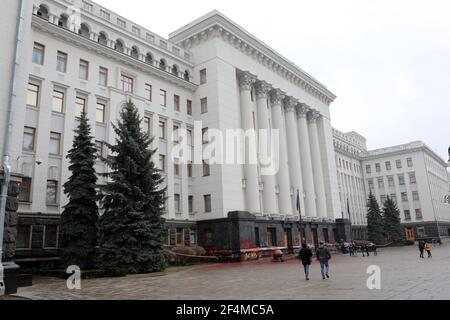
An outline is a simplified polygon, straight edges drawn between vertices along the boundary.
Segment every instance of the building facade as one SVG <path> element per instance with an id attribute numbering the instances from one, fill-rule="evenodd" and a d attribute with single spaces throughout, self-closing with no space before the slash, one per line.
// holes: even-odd
<path id="1" fill-rule="evenodd" d="M 357 238 L 364 238 L 364 228 L 367 224 L 366 214 L 367 216 L 366 200 L 371 192 L 375 195 L 381 207 L 388 197 L 395 201 L 399 210 L 402 223 L 405 229 L 405 239 L 412 240 L 417 238 L 440 237 L 450 237 L 450 206 L 446 200 L 448 188 L 447 163 L 422 142 L 418 141 L 407 144 L 380 149 L 368 151 L 366 145 L 366 139 L 355 132 L 345 133 L 333 129 L 341 204 L 343 215 L 347 214 L 353 225 L 353 236 Z"/>

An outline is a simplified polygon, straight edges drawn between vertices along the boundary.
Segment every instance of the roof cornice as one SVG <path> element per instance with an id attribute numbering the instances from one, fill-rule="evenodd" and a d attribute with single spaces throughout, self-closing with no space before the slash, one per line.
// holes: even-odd
<path id="1" fill-rule="evenodd" d="M 83 37 L 71 31 L 52 24 L 45 20 L 35 16 L 32 17 L 32 27 L 60 39 L 91 51 L 122 63 L 132 68 L 137 69 L 143 72 L 149 73 L 162 79 L 194 92 L 198 86 L 181 78 L 177 77 L 172 74 L 159 69 L 144 62 L 133 58 L 125 54 L 91 40 Z"/>
<path id="2" fill-rule="evenodd" d="M 336 96 L 322 84 L 290 61 L 235 23 L 216 10 L 184 27 L 170 34 L 170 41 L 178 44 L 187 50 L 211 38 L 220 38 L 233 46 L 260 63 L 301 88 L 305 91 L 328 105 L 336 99 Z"/>

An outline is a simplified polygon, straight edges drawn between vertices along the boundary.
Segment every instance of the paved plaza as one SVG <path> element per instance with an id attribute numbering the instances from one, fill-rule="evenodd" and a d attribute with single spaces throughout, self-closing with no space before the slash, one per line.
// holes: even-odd
<path id="1" fill-rule="evenodd" d="M 303 270 L 298 260 L 291 260 L 284 263 L 273 263 L 266 260 L 242 263 L 203 265 L 186 268 L 160 276 L 140 275 L 118 278 L 83 280 L 81 290 L 67 290 L 65 280 L 48 278 L 36 278 L 32 287 L 19 289 L 19 296 L 34 299 L 87 299 L 145 299 L 194 300 L 200 299 L 227 300 L 241 299 L 250 300 L 267 300 L 271 299 L 294 300 L 323 299 L 426 299 L 450 299 L 450 244 L 434 248 L 432 259 L 419 259 L 417 247 L 380 249 L 377 257 L 351 257 L 339 254 L 333 256 L 331 263 L 331 279 L 323 281 L 316 261 L 312 267 L 312 274 L 309 283 L 304 280 Z M 367 268 L 372 265 L 378 265 L 381 269 L 381 290 L 368 290 L 366 284 L 368 277 Z"/>

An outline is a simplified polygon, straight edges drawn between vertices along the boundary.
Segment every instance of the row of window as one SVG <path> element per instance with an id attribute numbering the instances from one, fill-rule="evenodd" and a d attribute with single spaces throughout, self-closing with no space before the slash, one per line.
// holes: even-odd
<path id="1" fill-rule="evenodd" d="M 203 196 L 204 208 L 203 208 L 205 213 L 209 213 L 212 212 L 211 195 L 209 194 Z M 174 194 L 174 198 L 175 210 L 176 213 L 182 213 L 181 196 L 180 194 Z M 188 210 L 189 214 L 193 214 L 194 212 L 194 196 L 190 195 L 192 196 L 188 196 Z"/>
<path id="2" fill-rule="evenodd" d="M 33 234 L 33 226 L 29 225 L 21 225 L 23 226 L 18 226 L 17 230 L 16 245 L 17 250 L 23 250 L 32 248 Z M 45 225 L 42 236 L 43 238 L 37 240 L 42 240 L 42 249 L 58 249 L 58 235 L 59 227 L 56 225 Z"/>
<path id="3" fill-rule="evenodd" d="M 166 245 L 171 246 L 187 246 L 196 245 L 197 243 L 197 236 L 196 231 L 192 229 L 176 228 L 172 228 L 167 230 L 167 234 Z"/>
<path id="4" fill-rule="evenodd" d="M 409 178 L 409 182 L 412 186 L 413 185 L 417 184 L 417 181 L 415 172 L 411 172 L 409 173 L 408 174 Z M 396 177 L 398 177 L 399 185 L 401 186 L 406 184 L 405 180 L 405 176 L 404 174 L 400 174 Z M 389 176 L 387 177 L 388 181 L 388 186 L 393 188 L 395 185 L 394 176 Z M 378 184 L 378 188 L 383 188 L 385 187 L 384 178 L 380 176 L 377 180 Z M 371 178 L 367 180 L 369 188 L 372 190 L 374 189 L 374 179 Z"/>
<path id="5" fill-rule="evenodd" d="M 24 177 L 20 185 L 19 194 L 18 198 L 20 202 L 27 203 L 31 203 L 32 195 L 32 177 Z M 59 182 L 54 180 L 47 180 L 46 195 L 46 205 L 53 206 L 58 204 L 58 190 Z"/>
<path id="6" fill-rule="evenodd" d="M 403 167 L 402 160 L 396 160 L 396 168 L 398 169 L 402 169 Z M 385 163 L 385 167 L 387 171 L 393 170 L 392 169 L 391 163 L 390 161 L 386 161 Z M 413 166 L 413 159 L 411 158 L 407 158 L 407 167 L 412 168 Z M 381 165 L 380 163 L 376 163 L 375 166 L 375 171 L 378 173 L 382 172 L 381 171 Z M 366 164 L 366 172 L 367 174 L 371 174 L 372 172 L 372 167 L 369 163 L 367 166 Z"/>
<path id="7" fill-rule="evenodd" d="M 401 198 L 402 202 L 407 202 L 409 201 L 407 192 L 401 192 Z M 419 193 L 416 191 L 412 191 L 413 201 L 420 201 Z M 387 195 L 382 195 L 380 196 L 381 204 L 383 204 L 385 203 L 387 199 Z M 397 195 L 395 194 L 391 194 L 390 196 L 392 200 L 396 203 L 397 203 Z"/>
<path id="8" fill-rule="evenodd" d="M 339 159 L 339 165 L 338 163 L 339 168 L 341 168 L 346 169 L 351 171 L 355 171 L 355 172 L 360 174 L 361 173 L 361 169 L 359 165 L 350 163 L 349 161 L 344 160 L 340 158 Z"/>

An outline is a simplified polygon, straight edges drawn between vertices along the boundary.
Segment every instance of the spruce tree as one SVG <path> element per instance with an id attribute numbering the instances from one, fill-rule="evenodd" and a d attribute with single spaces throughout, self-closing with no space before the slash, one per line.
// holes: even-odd
<path id="1" fill-rule="evenodd" d="M 156 151 L 150 149 L 152 141 L 147 133 L 141 130 L 141 119 L 136 108 L 130 100 L 125 105 L 121 113 L 117 125 L 112 124 L 116 135 L 115 145 L 107 144 L 111 154 L 105 161 L 111 171 L 103 175 L 109 179 L 107 183 L 101 187 L 100 201 L 104 212 L 100 219 L 100 247 L 99 259 L 101 268 L 112 275 L 123 275 L 129 273 L 144 273 L 165 270 L 165 261 L 163 247 L 163 239 L 165 222 L 162 216 L 162 208 L 165 202 L 165 189 L 160 189 L 163 179 L 160 171 L 156 168 L 152 158 Z"/>
<path id="2" fill-rule="evenodd" d="M 64 185 L 64 191 L 68 198 L 68 203 L 64 208 L 61 218 L 61 231 L 63 251 L 62 256 L 62 261 L 65 266 L 72 265 L 77 265 L 82 269 L 90 269 L 95 266 L 95 262 L 97 246 L 98 226 L 98 220 L 99 216 L 96 200 L 96 186 L 97 178 L 95 169 L 96 149 L 92 139 L 90 126 L 86 114 L 83 112 L 81 116 L 79 125 L 75 132 L 73 147 L 69 152 L 67 156 L 70 164 L 69 169 L 72 174 L 68 181 Z"/>
<path id="3" fill-rule="evenodd" d="M 367 225 L 368 239 L 376 244 L 380 244 L 384 243 L 384 228 L 383 217 L 380 210 L 379 205 L 375 196 L 370 192 L 367 204 L 368 211 L 367 218 L 368 227 Z"/>
<path id="4" fill-rule="evenodd" d="M 391 242 L 396 245 L 404 245 L 404 234 L 402 230 L 401 222 L 400 213 L 395 202 L 388 196 L 384 204 L 383 213 L 384 229 L 385 233 L 389 240 Z"/>

